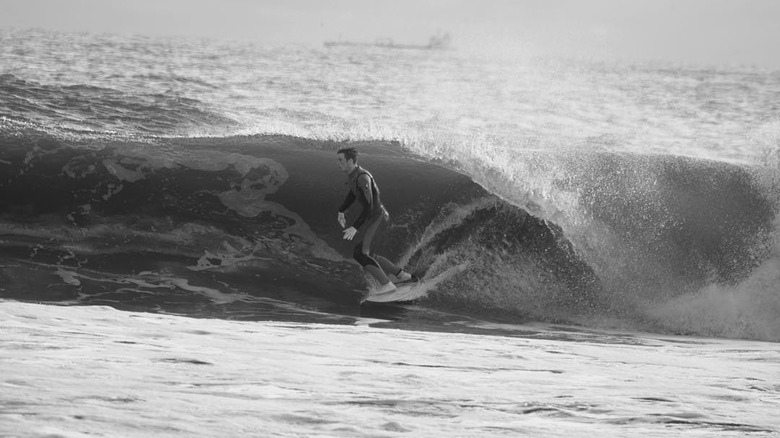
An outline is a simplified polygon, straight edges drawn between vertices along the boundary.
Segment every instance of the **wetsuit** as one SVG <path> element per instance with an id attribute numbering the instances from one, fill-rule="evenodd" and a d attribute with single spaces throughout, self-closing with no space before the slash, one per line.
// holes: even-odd
<path id="1" fill-rule="evenodd" d="M 358 165 L 348 176 L 348 182 L 350 190 L 338 211 L 343 214 L 352 204 L 357 199 L 361 205 L 363 209 L 352 225 L 356 230 L 367 223 L 366 229 L 362 241 L 358 242 L 353 253 L 354 258 L 364 267 L 368 265 L 380 266 L 378 262 L 370 255 L 371 245 L 376 236 L 381 225 L 389 220 L 389 214 L 382 204 L 379 189 L 370 173 Z"/>

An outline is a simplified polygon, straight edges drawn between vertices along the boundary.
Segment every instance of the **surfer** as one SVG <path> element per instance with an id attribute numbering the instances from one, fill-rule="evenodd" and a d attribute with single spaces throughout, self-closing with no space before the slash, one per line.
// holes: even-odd
<path id="1" fill-rule="evenodd" d="M 353 254 L 355 259 L 381 286 L 379 293 L 390 292 L 396 288 L 394 283 L 404 282 L 412 279 L 411 275 L 384 257 L 371 253 L 371 247 L 373 242 L 382 230 L 382 226 L 389 221 L 389 214 L 381 202 L 379 189 L 372 175 L 367 171 L 358 165 L 358 151 L 354 148 L 344 148 L 337 151 L 339 168 L 348 175 L 349 190 L 344 201 L 339 209 L 337 221 L 343 229 L 343 239 L 352 240 L 363 227 L 363 237 L 355 247 Z M 346 227 L 345 213 L 356 199 L 362 205 L 362 211 L 350 227 Z"/>

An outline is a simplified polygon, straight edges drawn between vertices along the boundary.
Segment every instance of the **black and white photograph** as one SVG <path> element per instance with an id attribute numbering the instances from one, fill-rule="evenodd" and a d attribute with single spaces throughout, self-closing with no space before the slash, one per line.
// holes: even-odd
<path id="1" fill-rule="evenodd" d="M 299 437 L 600 437 L 780 437 L 780 1 L 763 0 L 0 0 L 0 438 Z"/>

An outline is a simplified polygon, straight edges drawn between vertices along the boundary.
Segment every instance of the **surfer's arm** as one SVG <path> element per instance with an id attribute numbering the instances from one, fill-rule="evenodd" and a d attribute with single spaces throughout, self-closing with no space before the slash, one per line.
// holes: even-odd
<path id="1" fill-rule="evenodd" d="M 360 214 L 357 218 L 352 226 L 356 229 L 359 229 L 364 224 L 371 214 L 373 203 L 373 199 L 370 179 L 367 175 L 363 174 L 358 179 L 357 183 L 358 189 L 362 192 L 364 201 L 362 206 L 363 208 Z"/>
<path id="2" fill-rule="evenodd" d="M 346 196 L 346 197 L 342 204 L 339 208 L 339 213 L 343 213 L 347 211 L 356 198 L 355 194 L 350 190 Z"/>

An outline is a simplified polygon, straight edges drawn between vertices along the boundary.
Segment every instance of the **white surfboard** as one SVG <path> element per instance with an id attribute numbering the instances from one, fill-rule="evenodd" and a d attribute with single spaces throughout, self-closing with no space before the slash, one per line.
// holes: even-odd
<path id="1" fill-rule="evenodd" d="M 426 296 L 429 291 L 433 290 L 442 282 L 451 278 L 458 273 L 463 271 L 469 266 L 469 262 L 451 267 L 438 275 L 431 278 L 421 279 L 416 282 L 410 282 L 397 285 L 396 289 L 392 291 L 384 293 L 379 293 L 372 291 L 360 302 L 388 303 L 397 302 L 409 302 Z"/>
<path id="2" fill-rule="evenodd" d="M 364 298 L 364 302 L 386 303 L 393 302 L 400 302 L 411 301 L 423 297 L 429 289 L 425 287 L 425 282 L 414 282 L 412 283 L 398 285 L 395 290 L 383 293 L 372 292 Z"/>

